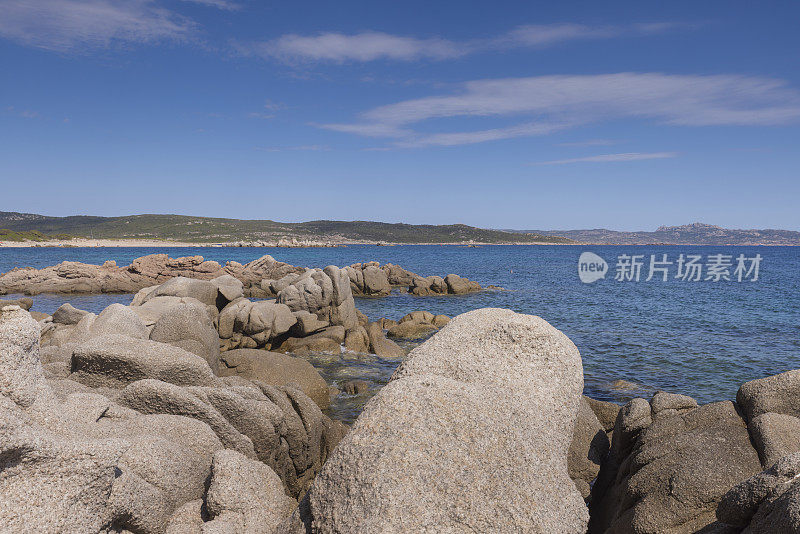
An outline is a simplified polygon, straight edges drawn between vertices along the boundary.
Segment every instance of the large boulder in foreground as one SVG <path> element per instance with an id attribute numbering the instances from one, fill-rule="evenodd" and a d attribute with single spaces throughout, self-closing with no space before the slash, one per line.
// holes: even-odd
<path id="1" fill-rule="evenodd" d="M 251 380 L 258 380 L 268 385 L 281 386 L 290 386 L 300 390 L 311 398 L 320 408 L 325 409 L 330 405 L 330 398 L 328 386 L 317 370 L 306 360 L 279 353 L 255 349 L 235 349 L 223 353 L 221 357 L 219 376 L 238 376 Z"/>
<path id="2" fill-rule="evenodd" d="M 628 534 L 693 533 L 705 528 L 714 528 L 717 505 L 730 488 L 762 470 L 758 456 L 751 444 L 745 423 L 732 401 L 717 402 L 697 407 L 693 399 L 680 395 L 657 393 L 650 404 L 645 399 L 634 399 L 621 409 L 615 426 L 609 458 L 602 464 L 599 476 L 592 489 L 592 532 L 612 534 Z"/>
<path id="3" fill-rule="evenodd" d="M 588 512 L 567 471 L 567 454 L 583 385 L 581 359 L 575 344 L 541 318 L 498 309 L 480 309 L 459 316 L 428 341 L 410 353 L 391 380 L 367 405 L 355 424 L 324 465 L 296 519 L 303 519 L 313 532 L 373 533 L 378 532 L 586 532 Z"/>

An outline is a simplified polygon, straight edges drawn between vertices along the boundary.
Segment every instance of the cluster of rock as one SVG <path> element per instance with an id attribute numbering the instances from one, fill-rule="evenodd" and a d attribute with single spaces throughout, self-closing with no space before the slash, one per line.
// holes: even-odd
<path id="1" fill-rule="evenodd" d="M 388 295 L 393 289 L 398 287 L 407 288 L 409 293 L 419 296 L 444 295 L 458 295 L 482 290 L 481 284 L 451 273 L 443 278 L 439 276 L 433 276 L 423 277 L 394 264 L 381 265 L 375 261 L 355 264 L 344 268 L 350 278 L 351 286 L 354 295 L 379 297 Z"/>
<path id="2" fill-rule="evenodd" d="M 446 294 L 459 295 L 481 290 L 480 284 L 454 274 L 450 274 L 443 278 L 436 276 L 429 276 L 425 278 L 415 278 L 409 290 L 409 293 L 419 296 L 442 295 Z"/>
<path id="3" fill-rule="evenodd" d="M 66 261 L 54 266 L 41 269 L 29 268 L 17 268 L 0 276 L 0 294 L 20 293 L 30 295 L 45 293 L 134 293 L 144 288 L 159 284 L 171 278 L 180 276 L 194 279 L 209 280 L 229 274 L 242 282 L 248 295 L 251 287 L 260 293 L 261 280 L 279 278 L 291 272 L 303 272 L 302 268 L 279 262 L 267 255 L 243 265 L 232 260 L 223 266 L 216 261 L 206 260 L 201 256 L 184 257 L 173 259 L 165 254 L 154 254 L 135 259 L 130 265 L 121 267 L 111 260 L 99 266 L 76 262 Z"/>
<path id="4" fill-rule="evenodd" d="M 150 327 L 129 307 L 114 304 L 97 316 L 64 307 L 52 319 L 70 322 L 72 336 L 57 337 L 59 344 L 46 343 L 40 350 L 40 325 L 20 306 L 6 306 L 0 309 L 0 522 L 9 532 L 276 532 L 277 525 L 288 516 L 346 430 L 344 426 L 329 419 L 311 399 L 294 385 L 273 385 L 237 374 L 215 373 L 209 362 L 204 330 L 214 333 L 204 305 L 189 301 L 173 305 Z M 181 334 L 181 327 L 198 321 L 199 327 Z"/>
<path id="5" fill-rule="evenodd" d="M 387 336 L 391 338 L 400 339 L 415 340 L 428 337 L 450 322 L 450 318 L 446 315 L 435 315 L 427 311 L 414 311 L 404 316 L 397 322 L 390 320 L 382 319 L 381 326 L 387 330 Z"/>
<path id="6" fill-rule="evenodd" d="M 591 492 L 591 532 L 606 533 L 737 533 L 762 534 L 780 532 L 800 532 L 800 403 L 800 371 L 789 372 L 742 384 L 736 402 L 724 401 L 700 406 L 689 396 L 657 392 L 651 400 L 635 399 L 622 408 L 615 423 L 611 447 Z"/>
<path id="7" fill-rule="evenodd" d="M 243 241 L 227 242 L 220 245 L 227 247 L 270 247 L 293 248 L 331 247 L 336 247 L 341 245 L 339 243 L 332 241 L 306 240 L 299 240 L 294 237 L 292 238 L 280 238 L 274 241 L 266 241 L 262 240 L 250 241 Z"/>
<path id="8" fill-rule="evenodd" d="M 275 295 L 275 299 L 252 302 L 242 297 L 235 299 L 221 309 L 218 322 L 223 351 L 235 348 L 259 348 L 297 354 L 313 352 L 327 352 L 338 353 L 344 350 L 363 353 L 371 352 L 383 356 L 402 357 L 405 351 L 384 336 L 383 329 L 371 326 L 367 317 L 356 309 L 349 278 L 344 270 L 332 265 L 322 269 L 308 269 L 302 273 L 291 273 L 277 280 L 264 281 L 263 287 Z"/>
<path id="9" fill-rule="evenodd" d="M 350 275 L 343 269 L 329 267 L 288 274 L 269 283 L 275 300 L 252 302 L 244 297 L 244 283 L 229 274 L 208 280 L 176 278 L 138 292 L 131 306 L 111 305 L 97 316 L 66 305 L 40 324 L 18 305 L 0 306 L 0 525 L 11 531 L 177 533 L 243 532 L 308 533 L 359 532 L 498 532 L 767 534 L 800 531 L 800 370 L 742 384 L 736 400 L 699 405 L 690 397 L 659 391 L 649 401 L 638 397 L 622 407 L 584 397 L 581 356 L 571 340 L 540 318 L 497 309 L 476 310 L 453 318 L 415 311 L 398 321 L 369 322 L 354 308 Z M 234 333 L 273 350 L 316 350 L 327 343 L 357 345 L 402 358 L 403 350 L 386 337 L 411 338 L 442 329 L 406 356 L 388 384 L 369 401 L 350 431 L 321 412 L 330 401 L 328 386 L 309 363 L 287 355 L 233 345 Z M 371 387 L 364 380 L 343 385 L 346 392 L 356 396 Z M 223 324 L 233 333 L 219 342 Z"/>
<path id="10" fill-rule="evenodd" d="M 383 333 L 388 324 L 371 322 L 356 308 L 349 281 L 343 269 L 331 265 L 323 269 L 308 269 L 302 273 L 292 273 L 269 283 L 269 289 L 278 295 L 275 299 L 253 301 L 244 297 L 244 284 L 229 274 L 210 280 L 204 280 L 181 277 L 172 278 L 159 285 L 145 288 L 136 293 L 127 313 L 133 312 L 142 320 L 153 340 L 174 344 L 202 356 L 216 372 L 220 353 L 237 349 L 263 349 L 300 355 L 315 352 L 339 353 L 343 350 L 362 353 L 373 353 L 383 357 L 402 358 L 405 352 Z M 92 331 L 101 328 L 94 324 L 95 316 L 65 304 L 48 320 L 43 323 L 42 339 L 45 344 L 56 346 L 84 341 Z M 434 316 L 426 312 L 416 312 L 402 319 L 404 325 L 392 336 L 402 338 L 418 338 L 422 336 L 402 334 L 413 324 L 423 334 L 429 335 L 447 321 L 447 316 Z M 167 310 L 180 304 L 188 306 L 178 326 L 165 326 L 162 317 Z M 112 334 L 115 328 L 102 328 Z M 190 333 L 191 339 L 178 339 Z"/>
<path id="11" fill-rule="evenodd" d="M 272 256 L 266 255 L 245 265 L 231 260 L 224 265 L 212 260 L 206 260 L 201 256 L 171 258 L 165 254 L 154 254 L 135 259 L 130 265 L 120 267 L 113 261 L 106 261 L 102 266 L 69 261 L 41 269 L 29 268 L 17 268 L 0 276 L 0 295 L 19 293 L 30 295 L 45 293 L 133 293 L 175 277 L 209 280 L 229 275 L 242 282 L 245 296 L 253 298 L 277 297 L 278 290 L 274 286 L 283 287 L 287 275 L 302 275 L 309 270 L 277 261 Z M 425 278 L 393 264 L 381 265 L 377 262 L 367 262 L 343 268 L 354 296 L 387 296 L 395 287 L 407 287 L 409 292 L 415 295 L 462 294 L 482 290 L 479 283 L 451 274 L 444 277 L 432 276 Z"/>

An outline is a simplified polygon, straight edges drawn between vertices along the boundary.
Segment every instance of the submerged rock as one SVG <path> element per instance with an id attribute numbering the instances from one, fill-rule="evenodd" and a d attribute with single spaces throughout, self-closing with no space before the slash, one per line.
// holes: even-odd
<path id="1" fill-rule="evenodd" d="M 393 341 L 385 337 L 383 330 L 382 325 L 376 322 L 367 324 L 366 329 L 370 344 L 370 352 L 375 354 L 383 358 L 394 359 L 400 359 L 405 357 L 405 351 Z"/>
<path id="2" fill-rule="evenodd" d="M 439 329 L 431 324 L 426 323 L 404 322 L 392 327 L 388 329 L 387 334 L 388 337 L 398 339 L 410 339 L 412 340 L 426 338 Z"/>

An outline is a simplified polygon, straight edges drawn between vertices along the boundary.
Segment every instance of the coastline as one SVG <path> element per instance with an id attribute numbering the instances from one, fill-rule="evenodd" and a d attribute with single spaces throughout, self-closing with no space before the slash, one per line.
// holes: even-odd
<path id="1" fill-rule="evenodd" d="M 162 240 L 134 239 L 93 239 L 77 238 L 70 240 L 27 241 L 0 241 L 0 248 L 155 248 L 159 247 L 182 248 L 239 248 L 243 247 L 262 248 L 329 248 L 353 246 L 384 246 L 388 247 L 426 245 L 472 247 L 497 246 L 667 246 L 756 247 L 760 246 L 795 247 L 800 245 L 780 243 L 731 243 L 719 244 L 697 243 L 609 243 L 587 242 L 562 243 L 542 242 L 474 242 L 474 241 L 438 243 L 425 242 L 415 243 L 408 243 L 373 241 L 323 241 L 293 242 L 289 241 L 269 242 L 193 242 Z"/>
<path id="2" fill-rule="evenodd" d="M 27 241 L 20 242 L 8 241 L 0 241 L 0 248 L 92 248 L 139 247 L 143 248 L 164 247 L 187 248 L 236 248 L 243 247 L 266 248 L 326 248 L 343 247 L 355 245 L 385 246 L 390 247 L 408 245 L 475 246 L 506 245 L 584 245 L 584 243 L 561 243 L 539 242 L 522 243 L 516 242 L 472 242 L 468 241 L 447 243 L 408 243 L 373 241 L 343 241 L 273 242 L 192 242 L 161 240 L 133 239 L 91 239 L 77 238 L 70 240 Z"/>

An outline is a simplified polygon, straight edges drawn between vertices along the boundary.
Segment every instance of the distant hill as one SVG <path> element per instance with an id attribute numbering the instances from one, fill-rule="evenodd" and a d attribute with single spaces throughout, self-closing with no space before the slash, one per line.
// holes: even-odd
<path id="1" fill-rule="evenodd" d="M 603 229 L 581 230 L 526 230 L 520 232 L 566 237 L 581 243 L 608 244 L 652 244 L 656 243 L 673 244 L 717 245 L 800 245 L 800 232 L 796 231 L 768 229 L 759 230 L 729 229 L 701 223 L 678 226 L 663 226 L 652 232 L 625 232 Z"/>
<path id="2" fill-rule="evenodd" d="M 70 236 L 98 239 L 153 239 L 203 243 L 227 243 L 239 241 L 272 241 L 295 238 L 308 241 L 349 242 L 422 243 L 572 243 L 568 238 L 524 232 L 509 232 L 477 228 L 461 224 L 447 225 L 418 225 L 362 221 L 312 221 L 300 223 L 282 223 L 269 220 L 244 220 L 174 215 L 136 215 L 116 217 L 81 216 L 56 217 L 14 212 L 0 212 L 0 227 L 15 232 L 36 232 L 53 236 L 66 234 Z"/>
<path id="3" fill-rule="evenodd" d="M 73 237 L 65 234 L 57 235 L 46 235 L 36 230 L 30 231 L 23 231 L 19 232 L 4 228 L 0 230 L 0 241 L 20 242 L 27 241 L 41 242 L 51 239 L 69 240 Z"/>

